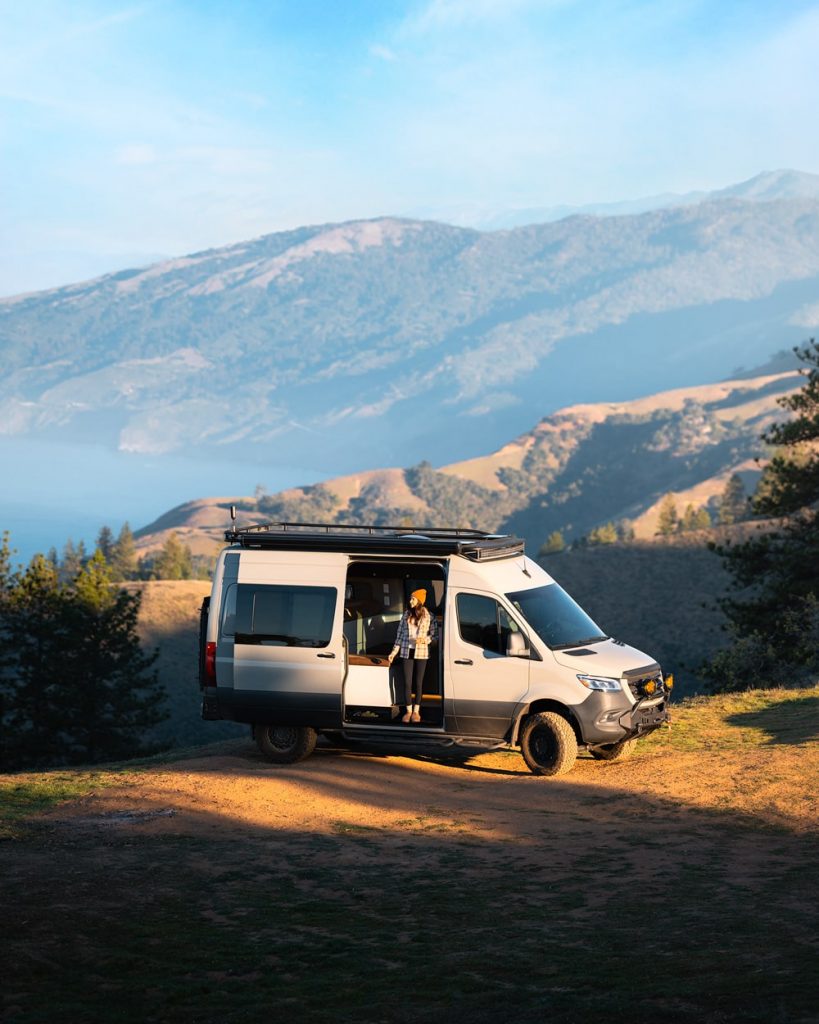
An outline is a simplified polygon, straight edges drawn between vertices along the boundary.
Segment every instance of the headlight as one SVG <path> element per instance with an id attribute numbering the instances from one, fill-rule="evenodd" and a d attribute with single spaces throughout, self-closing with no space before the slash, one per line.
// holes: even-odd
<path id="1" fill-rule="evenodd" d="M 608 677 L 601 677 L 579 674 L 577 674 L 577 678 L 587 689 L 602 691 L 621 691 L 621 686 L 620 680 Z"/>

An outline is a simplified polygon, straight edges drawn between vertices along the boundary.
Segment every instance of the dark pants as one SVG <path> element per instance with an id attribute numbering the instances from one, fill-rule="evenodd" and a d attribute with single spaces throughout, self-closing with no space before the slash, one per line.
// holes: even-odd
<path id="1" fill-rule="evenodd" d="M 427 664 L 427 659 L 415 659 L 413 651 L 411 649 L 409 658 L 403 660 L 405 699 L 405 705 L 410 706 L 414 703 L 420 705 L 421 703 L 423 680 Z M 416 695 L 415 701 L 412 700 L 413 688 Z"/>

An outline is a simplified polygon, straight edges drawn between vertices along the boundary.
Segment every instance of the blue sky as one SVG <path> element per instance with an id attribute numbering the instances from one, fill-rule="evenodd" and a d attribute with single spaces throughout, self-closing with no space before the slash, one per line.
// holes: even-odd
<path id="1" fill-rule="evenodd" d="M 781 166 L 819 173 L 819 3 L 715 0 L 576 0 L 302 0 L 259 2 L 6 2 L 0 0 L 0 295 L 63 283 L 110 270 L 303 224 L 385 214 L 430 215 L 465 223 L 503 209 L 619 200 L 666 192 L 720 187 Z"/>

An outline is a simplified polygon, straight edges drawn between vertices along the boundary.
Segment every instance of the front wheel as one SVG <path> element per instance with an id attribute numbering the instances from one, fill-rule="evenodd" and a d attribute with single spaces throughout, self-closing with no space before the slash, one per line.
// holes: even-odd
<path id="1" fill-rule="evenodd" d="M 578 753 L 577 741 L 571 724 L 560 715 L 554 712 L 542 712 L 528 717 L 522 732 L 520 741 L 522 757 L 532 773 L 543 776 L 553 776 L 563 774 L 571 770 Z"/>
<path id="2" fill-rule="evenodd" d="M 317 736 L 316 730 L 310 727 L 277 726 L 257 724 L 254 729 L 255 739 L 260 750 L 267 759 L 277 764 L 290 764 L 303 760 L 311 754 L 316 746 Z"/>
<path id="3" fill-rule="evenodd" d="M 589 748 L 592 757 L 598 760 L 608 761 L 623 760 L 631 756 L 636 746 L 636 739 L 629 739 L 615 743 Z"/>

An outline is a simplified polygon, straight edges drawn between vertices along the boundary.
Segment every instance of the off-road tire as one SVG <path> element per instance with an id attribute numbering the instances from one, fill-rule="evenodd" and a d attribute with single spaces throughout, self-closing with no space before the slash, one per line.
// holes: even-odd
<path id="1" fill-rule="evenodd" d="M 588 748 L 591 754 L 596 760 L 607 761 L 624 760 L 631 757 L 635 749 L 637 740 L 633 739 L 628 739 L 617 743 Z"/>
<path id="2" fill-rule="evenodd" d="M 571 770 L 577 757 L 578 749 L 575 733 L 570 723 L 558 713 L 546 711 L 531 715 L 525 722 L 520 739 L 521 753 L 526 764 L 533 774 L 544 776 L 554 776 L 564 774 Z"/>
<path id="3" fill-rule="evenodd" d="M 263 755 L 271 762 L 279 764 L 292 764 L 307 758 L 315 748 L 318 734 L 315 729 L 308 727 L 281 726 L 258 724 L 254 728 L 254 735 L 258 746 Z"/>

